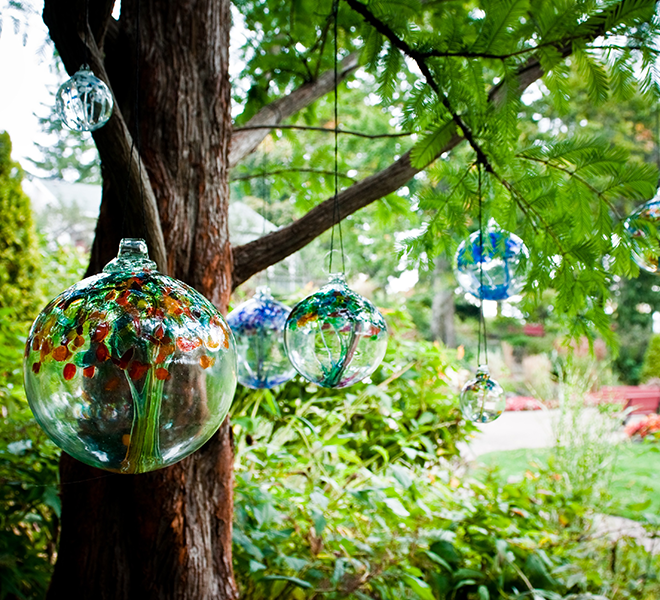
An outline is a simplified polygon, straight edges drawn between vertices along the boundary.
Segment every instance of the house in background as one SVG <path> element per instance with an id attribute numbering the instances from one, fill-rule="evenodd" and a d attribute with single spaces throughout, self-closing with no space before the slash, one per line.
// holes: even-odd
<path id="1" fill-rule="evenodd" d="M 32 177 L 23 181 L 24 190 L 31 200 L 38 231 L 50 241 L 65 245 L 81 246 L 87 252 L 91 249 L 100 207 L 102 188 L 98 185 Z M 297 252 L 270 268 L 265 272 L 254 276 L 247 286 L 269 285 L 275 293 L 290 294 L 301 288 L 312 278 L 304 268 L 305 262 Z M 277 230 L 276 226 L 242 201 L 232 201 L 229 207 L 229 232 L 232 245 L 241 245 L 254 240 L 267 233 Z"/>

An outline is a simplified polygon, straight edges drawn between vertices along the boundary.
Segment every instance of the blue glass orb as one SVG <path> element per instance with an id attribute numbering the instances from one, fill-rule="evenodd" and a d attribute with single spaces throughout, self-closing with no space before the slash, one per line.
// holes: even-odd
<path id="1" fill-rule="evenodd" d="M 520 238 L 514 234 L 489 226 L 483 234 L 483 248 L 480 242 L 480 231 L 473 232 L 468 239 L 460 244 L 455 255 L 455 275 L 459 284 L 464 291 L 484 300 L 502 301 L 520 293 L 525 285 L 526 274 L 523 270 L 523 265 L 529 257 L 529 252 Z M 483 287 L 480 285 L 483 276 Z"/>
<path id="2" fill-rule="evenodd" d="M 625 222 L 626 228 L 630 234 L 633 248 L 632 257 L 636 264 L 642 269 L 651 273 L 658 273 L 660 269 L 658 253 L 650 248 L 644 247 L 640 240 L 648 239 L 652 236 L 658 237 L 660 234 L 660 199 L 658 196 L 645 204 L 631 215 Z"/>
<path id="3" fill-rule="evenodd" d="M 238 381 L 244 386 L 255 389 L 271 388 L 290 380 L 296 373 L 287 356 L 284 344 L 284 330 L 287 318 L 291 312 L 291 308 L 273 298 L 268 287 L 260 287 L 251 299 L 241 304 L 226 317 L 235 337 L 238 363 Z"/>
<path id="4" fill-rule="evenodd" d="M 343 388 L 358 382 L 370 375 L 378 366 L 384 357 L 387 346 L 387 328 L 384 318 L 371 302 L 348 288 L 343 274 L 333 274 L 326 285 L 313 294 L 304 299 L 294 307 L 287 321 L 285 331 L 285 344 L 287 353 L 292 364 L 303 377 L 320 386 L 330 388 Z"/>
<path id="5" fill-rule="evenodd" d="M 498 382 L 491 378 L 488 366 L 482 365 L 477 370 L 476 377 L 465 384 L 462 389 L 460 397 L 460 406 L 465 419 L 478 423 L 488 423 L 494 421 L 504 412 L 506 405 L 506 399 L 504 391 Z"/>
<path id="6" fill-rule="evenodd" d="M 28 402 L 37 422 L 61 449 L 82 462 L 95 467 L 121 473 L 142 473 L 170 465 L 193 453 L 211 438 L 226 418 L 236 387 L 236 366 L 235 347 L 231 330 L 218 310 L 201 294 L 182 282 L 159 273 L 148 255 L 144 240 L 123 239 L 117 258 L 107 264 L 102 273 L 87 278 L 59 294 L 37 317 L 28 336 L 24 358 L 24 382 Z"/>
<path id="7" fill-rule="evenodd" d="M 90 132 L 102 127 L 110 118 L 113 108 L 113 97 L 107 85 L 93 74 L 88 65 L 84 64 L 73 76 L 60 86 L 56 96 L 56 110 L 63 123 L 72 130 Z"/>

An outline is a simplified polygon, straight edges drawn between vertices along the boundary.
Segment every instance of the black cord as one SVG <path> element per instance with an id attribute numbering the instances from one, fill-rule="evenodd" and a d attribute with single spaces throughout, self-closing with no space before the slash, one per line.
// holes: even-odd
<path id="1" fill-rule="evenodd" d="M 84 36 L 84 64 L 89 67 L 89 48 L 88 41 L 89 19 L 89 0 L 85 0 L 85 13 Z"/>
<path id="2" fill-rule="evenodd" d="M 142 223 L 146 225 L 146 217 L 143 199 L 142 172 L 142 162 L 140 156 L 140 150 L 141 146 L 140 139 L 139 102 L 140 64 L 141 49 L 140 38 L 141 40 L 140 19 L 140 1 L 137 0 L 136 29 L 136 49 L 135 56 L 134 89 L 133 118 L 135 129 L 135 136 L 131 136 L 131 144 L 126 166 L 127 176 L 124 198 L 125 206 L 123 213 L 121 229 L 122 237 L 126 235 L 126 227 L 128 210 L 127 209 L 129 201 L 131 164 L 134 148 L 137 150 L 138 168 L 138 180 L 140 207 L 142 215 Z"/>
<path id="3" fill-rule="evenodd" d="M 478 337 L 478 367 L 481 366 L 481 349 L 482 329 L 483 331 L 483 340 L 485 359 L 485 364 L 488 365 L 488 358 L 487 335 L 486 324 L 483 307 L 483 292 L 484 288 L 483 281 L 484 244 L 484 234 L 482 208 L 483 204 L 482 183 L 482 165 L 479 161 L 477 164 L 478 172 L 478 202 L 479 246 L 480 255 L 479 264 L 479 272 L 480 288 L 479 286 L 480 313 Z"/>
<path id="4" fill-rule="evenodd" d="M 342 271 L 345 276 L 346 269 L 344 249 L 338 195 L 338 135 L 339 131 L 338 122 L 338 86 L 339 82 L 338 69 L 338 0 L 334 0 L 333 5 L 333 23 L 334 45 L 334 192 L 333 223 L 331 235 L 329 266 L 329 272 L 332 273 L 332 267 L 334 248 L 334 236 L 335 224 L 338 229 L 342 262 Z"/>

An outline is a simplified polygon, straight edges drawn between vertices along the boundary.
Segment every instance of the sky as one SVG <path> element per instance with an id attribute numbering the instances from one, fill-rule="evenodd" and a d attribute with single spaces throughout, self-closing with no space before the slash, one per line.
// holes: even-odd
<path id="1" fill-rule="evenodd" d="M 37 158 L 33 144 L 35 140 L 43 142 L 48 138 L 42 133 L 36 113 L 46 116 L 54 103 L 56 90 L 66 75 L 53 73 L 53 51 L 49 41 L 47 29 L 41 18 L 41 3 L 31 0 L 32 11 L 27 16 L 27 27 L 22 26 L 20 31 L 16 32 L 9 14 L 2 14 L 2 31 L 0 35 L 0 131 L 9 131 L 13 146 L 12 157 L 29 170 L 29 165 L 23 164 L 28 156 Z"/>

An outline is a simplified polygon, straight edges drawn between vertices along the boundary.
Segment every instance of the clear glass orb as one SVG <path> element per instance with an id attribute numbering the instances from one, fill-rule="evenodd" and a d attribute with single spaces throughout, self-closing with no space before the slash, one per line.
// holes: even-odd
<path id="1" fill-rule="evenodd" d="M 236 387 L 236 361 L 234 340 L 230 329 L 217 309 L 197 291 L 180 281 L 160 274 L 148 256 L 144 240 L 123 239 L 117 256 L 99 274 L 86 279 L 71 287 L 52 300 L 35 320 L 28 337 L 24 359 L 24 381 L 28 401 L 38 423 L 60 448 L 78 460 L 95 467 L 122 473 L 141 473 L 173 464 L 200 448 L 220 427 L 229 409 Z"/>
<path id="2" fill-rule="evenodd" d="M 348 288 L 343 274 L 331 274 L 328 283 L 316 292 L 299 302 L 292 310 L 285 327 L 285 344 L 288 357 L 295 368 L 303 377 L 322 387 L 341 388 L 357 383 L 369 375 L 377 368 L 385 354 L 387 346 L 387 328 L 384 318 L 371 302 Z"/>
<path id="3" fill-rule="evenodd" d="M 506 399 L 504 391 L 498 382 L 491 378 L 488 366 L 482 365 L 477 370 L 476 377 L 465 384 L 462 389 L 460 397 L 460 406 L 465 419 L 478 423 L 488 423 L 494 421 L 504 412 L 506 405 Z"/>
<path id="4" fill-rule="evenodd" d="M 238 381 L 244 386 L 255 389 L 271 388 L 290 380 L 296 373 L 287 356 L 284 344 L 284 327 L 291 308 L 273 298 L 268 287 L 260 287 L 251 299 L 241 304 L 227 316 L 227 321 L 235 336 L 238 365 Z"/>
<path id="5" fill-rule="evenodd" d="M 484 232 L 482 245 L 479 231 L 473 232 L 466 241 L 461 242 L 456 252 L 454 269 L 457 280 L 464 291 L 484 300 L 502 301 L 521 292 L 525 284 L 526 274 L 523 269 L 523 265 L 529 257 L 529 252 L 520 238 L 512 233 L 501 230 L 495 226 L 489 226 Z M 480 285 L 483 276 L 483 287 Z"/>
<path id="6" fill-rule="evenodd" d="M 651 273 L 658 273 L 660 269 L 659 262 L 659 257 L 657 253 L 651 249 L 644 246 L 641 241 L 652 236 L 659 242 L 658 236 L 660 235 L 660 197 L 656 196 L 655 198 L 645 204 L 631 215 L 626 221 L 626 228 L 630 234 L 633 248 L 632 257 L 636 264 L 642 269 Z"/>
<path id="7" fill-rule="evenodd" d="M 107 85 L 93 74 L 88 65 L 84 64 L 73 76 L 60 86 L 56 96 L 56 109 L 59 116 L 65 125 L 74 131 L 93 131 L 103 126 L 110 118 L 113 108 L 113 97 Z"/>

